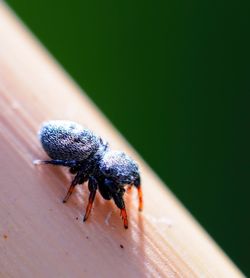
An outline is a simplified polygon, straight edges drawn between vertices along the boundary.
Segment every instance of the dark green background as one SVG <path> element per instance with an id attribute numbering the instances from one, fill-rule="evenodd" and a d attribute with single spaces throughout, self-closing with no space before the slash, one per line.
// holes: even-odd
<path id="1" fill-rule="evenodd" d="M 165 1 L 96 1 L 53 1 L 45 0 L 33 1 L 7 0 L 10 5 L 73 77 L 142 155 L 207 230 L 245 273 L 250 275 L 250 239 L 249 199 L 250 191 L 248 138 L 249 122 L 250 64 L 249 17 L 249 6 L 242 2 L 185 0 Z"/>

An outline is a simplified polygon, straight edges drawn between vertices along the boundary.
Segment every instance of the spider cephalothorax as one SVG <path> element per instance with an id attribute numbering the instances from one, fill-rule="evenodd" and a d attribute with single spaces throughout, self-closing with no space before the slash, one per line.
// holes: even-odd
<path id="1" fill-rule="evenodd" d="M 76 123 L 69 121 L 48 121 L 43 124 L 39 133 L 39 137 L 43 148 L 52 160 L 37 160 L 36 163 L 43 164 L 49 164 L 65 166 L 70 168 L 70 172 L 75 175 L 70 187 L 63 201 L 66 202 L 72 193 L 74 188 L 77 184 L 81 184 L 88 180 L 88 187 L 90 192 L 89 199 L 85 215 L 83 220 L 86 221 L 90 213 L 97 189 L 105 200 L 113 199 L 116 205 L 121 211 L 125 229 L 128 228 L 127 216 L 123 196 L 125 192 L 125 186 L 134 186 L 138 189 L 139 201 L 139 210 L 142 210 L 143 204 L 139 170 L 136 162 L 123 152 L 110 150 L 108 143 L 104 142 L 101 138 L 89 130 Z"/>

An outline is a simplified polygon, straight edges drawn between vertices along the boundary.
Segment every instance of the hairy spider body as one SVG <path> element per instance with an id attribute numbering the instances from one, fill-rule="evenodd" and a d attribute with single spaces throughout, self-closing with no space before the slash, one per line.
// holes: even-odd
<path id="1" fill-rule="evenodd" d="M 143 203 L 142 200 L 142 194 L 140 182 L 140 176 L 138 167 L 134 160 L 121 151 L 114 151 L 110 150 L 108 143 L 104 142 L 101 138 L 89 130 L 76 123 L 69 121 L 48 121 L 43 124 L 39 132 L 39 137 L 43 148 L 52 160 L 37 160 L 36 163 L 41 164 L 49 164 L 69 167 L 72 174 L 76 174 L 71 183 L 70 187 L 63 201 L 66 202 L 69 198 L 77 184 L 81 184 L 88 181 L 88 186 L 90 193 L 85 215 L 83 220 L 86 221 L 91 211 L 92 206 L 97 189 L 103 198 L 107 200 L 113 199 L 116 205 L 121 211 L 124 227 L 128 229 L 128 224 L 126 210 L 123 196 L 125 192 L 125 186 L 134 186 L 138 189 L 139 201 L 139 210 L 142 210 Z"/>

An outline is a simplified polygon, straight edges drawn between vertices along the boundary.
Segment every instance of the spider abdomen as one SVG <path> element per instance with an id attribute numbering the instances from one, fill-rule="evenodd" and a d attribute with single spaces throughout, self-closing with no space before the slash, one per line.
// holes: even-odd
<path id="1" fill-rule="evenodd" d="M 90 130 L 84 128 L 80 125 L 76 123 L 69 121 L 48 121 L 43 124 L 40 130 L 39 135 L 41 143 L 44 149 L 50 158 L 54 159 L 83 161 L 96 154 L 102 146 L 102 142 L 100 138 L 92 133 Z"/>

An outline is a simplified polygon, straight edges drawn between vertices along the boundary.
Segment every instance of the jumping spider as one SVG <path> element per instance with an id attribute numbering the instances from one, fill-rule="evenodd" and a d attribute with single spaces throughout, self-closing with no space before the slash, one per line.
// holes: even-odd
<path id="1" fill-rule="evenodd" d="M 139 210 L 141 211 L 143 206 L 142 193 L 140 181 L 140 176 L 138 167 L 134 160 L 121 151 L 114 151 L 110 150 L 108 143 L 104 142 L 101 138 L 89 130 L 76 123 L 69 121 L 48 121 L 43 124 L 39 133 L 39 137 L 43 148 L 52 160 L 36 160 L 35 164 L 49 164 L 69 167 L 70 173 L 75 174 L 75 176 L 71 183 L 70 187 L 63 201 L 65 203 L 69 198 L 77 184 L 81 184 L 88 181 L 88 186 L 90 193 L 85 215 L 82 221 L 86 221 L 89 216 L 96 193 L 97 189 L 105 200 L 113 199 L 117 207 L 121 210 L 121 214 L 124 224 L 124 228 L 128 229 L 128 221 L 123 196 L 125 192 L 125 187 L 131 188 L 133 186 L 137 187 L 139 199 Z"/>

